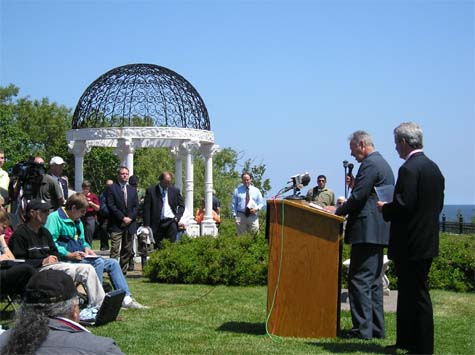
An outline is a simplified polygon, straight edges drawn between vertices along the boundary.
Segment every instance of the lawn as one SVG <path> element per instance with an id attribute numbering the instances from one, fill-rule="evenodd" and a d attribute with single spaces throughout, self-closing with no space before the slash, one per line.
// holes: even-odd
<path id="1" fill-rule="evenodd" d="M 384 346 L 395 343 L 395 313 L 386 313 L 387 339 L 370 341 L 338 339 L 305 339 L 268 337 L 265 326 L 266 287 L 237 287 L 194 285 L 176 285 L 151 283 L 145 278 L 128 278 L 133 294 L 138 301 L 152 307 L 146 310 L 121 310 L 118 321 L 96 328 L 90 328 L 93 333 L 114 338 L 124 353 L 131 355 L 146 354 L 328 354 L 373 354 L 382 353 Z M 431 294 L 434 302 L 436 345 L 436 354 L 475 354 L 475 295 L 434 290 Z M 342 329 L 348 329 L 352 326 L 349 312 L 342 312 Z"/>

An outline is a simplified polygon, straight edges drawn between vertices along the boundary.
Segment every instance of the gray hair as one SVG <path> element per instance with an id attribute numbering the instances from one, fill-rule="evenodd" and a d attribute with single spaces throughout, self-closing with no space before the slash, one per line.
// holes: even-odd
<path id="1" fill-rule="evenodd" d="M 349 139 L 350 143 L 358 144 L 363 141 L 365 146 L 370 146 L 374 147 L 374 144 L 371 136 L 366 131 L 362 130 L 358 130 L 351 134 L 348 139 Z"/>
<path id="2" fill-rule="evenodd" d="M 62 302 L 48 304 L 44 303 L 33 304 L 23 303 L 15 317 L 15 325 L 10 335 L 7 343 L 1 351 L 1 355 L 26 354 L 24 355 L 34 354 L 45 340 L 49 331 L 48 322 L 49 324 L 49 318 L 60 317 L 70 318 L 79 302 L 78 297 L 73 298 Z"/>
<path id="3" fill-rule="evenodd" d="M 394 130 L 394 134 L 396 142 L 400 142 L 404 139 L 410 147 L 415 149 L 419 149 L 423 148 L 423 132 L 421 128 L 417 124 L 413 122 L 404 122 L 397 126 Z"/>

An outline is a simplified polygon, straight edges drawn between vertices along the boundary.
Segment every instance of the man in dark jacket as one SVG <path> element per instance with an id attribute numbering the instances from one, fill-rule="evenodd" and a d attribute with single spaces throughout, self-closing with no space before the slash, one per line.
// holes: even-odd
<path id="1" fill-rule="evenodd" d="M 79 301 L 73 280 L 64 271 L 54 270 L 47 270 L 38 273 L 32 277 L 27 285 L 23 304 L 17 315 L 15 326 L 0 335 L 0 350 L 2 354 L 35 354 L 39 355 L 64 354 L 74 355 L 85 354 L 101 354 L 124 355 L 112 339 L 98 336 L 92 334 L 78 323 L 79 319 Z"/>
<path id="2" fill-rule="evenodd" d="M 384 221 L 376 206 L 377 198 L 375 187 L 395 184 L 393 173 L 389 165 L 379 152 L 375 151 L 371 136 L 365 131 L 356 131 L 349 137 L 351 154 L 361 164 L 357 173 L 351 195 L 346 202 L 335 210 L 336 215 L 348 215 L 345 234 L 345 242 L 351 244 L 350 265 L 348 279 L 349 295 L 353 327 L 349 336 L 362 339 L 385 338 L 385 332 L 383 302 L 383 287 L 381 278 L 384 254 L 383 249 L 388 244 L 389 236 L 389 224 Z"/>
<path id="3" fill-rule="evenodd" d="M 100 250 L 102 251 L 109 250 L 109 239 L 110 239 L 108 231 L 108 220 L 109 212 L 107 206 L 106 196 L 107 188 L 114 183 L 112 180 L 108 179 L 105 182 L 105 186 L 103 191 L 99 194 L 100 209 L 98 215 L 99 224 L 98 229 L 98 233 L 100 237 Z"/>
<path id="4" fill-rule="evenodd" d="M 109 212 L 108 229 L 110 233 L 111 243 L 111 250 L 110 257 L 116 259 L 120 257 L 120 265 L 124 275 L 127 273 L 129 262 L 133 255 L 133 239 L 137 229 L 136 219 L 138 214 L 139 203 L 136 189 L 131 187 L 128 183 L 129 175 L 129 171 L 127 167 L 119 167 L 117 181 L 107 188 L 106 197 L 107 207 Z"/>
<path id="5" fill-rule="evenodd" d="M 50 204 L 41 199 L 32 199 L 26 207 L 26 222 L 18 227 L 9 240 L 9 247 L 17 259 L 25 259 L 25 262 L 41 271 L 49 269 L 61 270 L 65 272 L 77 282 L 82 283 L 86 289 L 90 305 L 99 307 L 101 305 L 105 295 L 104 291 L 93 266 L 88 264 L 81 264 L 62 262 L 59 261 L 59 254 L 50 232 L 43 226 L 47 219 L 49 212 Z"/>
<path id="6" fill-rule="evenodd" d="M 171 185 L 172 181 L 172 174 L 169 172 L 163 172 L 159 177 L 159 184 L 149 187 L 146 191 L 144 203 L 144 210 L 143 223 L 145 227 L 151 227 L 155 241 L 158 242 L 166 238 L 172 242 L 175 242 L 178 231 L 178 222 L 183 215 L 185 208 L 184 202 L 179 189 Z"/>
<path id="7" fill-rule="evenodd" d="M 428 287 L 428 276 L 433 258 L 438 255 L 439 241 L 439 216 L 443 208 L 445 183 L 444 178 L 437 165 L 423 154 L 422 129 L 416 124 L 412 122 L 406 122 L 395 128 L 394 133 L 396 149 L 404 163 L 400 168 L 392 202 L 379 201 L 378 205 L 382 211 L 384 219 L 391 222 L 390 237 L 388 255 L 395 263 L 395 269 L 398 279 L 397 324 L 396 344 L 389 347 L 394 349 L 399 348 L 405 349 L 414 354 L 434 354 L 434 326 L 432 305 Z"/>

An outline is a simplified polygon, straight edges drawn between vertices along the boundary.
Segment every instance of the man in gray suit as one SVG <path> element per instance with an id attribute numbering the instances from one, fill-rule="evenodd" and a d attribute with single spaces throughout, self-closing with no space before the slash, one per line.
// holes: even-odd
<path id="1" fill-rule="evenodd" d="M 389 237 L 389 224 L 384 221 L 377 208 L 377 198 L 375 186 L 394 185 L 394 175 L 389 165 L 379 152 L 375 151 L 371 136 L 365 131 L 356 131 L 349 138 L 351 155 L 361 164 L 357 173 L 351 195 L 346 202 L 335 210 L 335 215 L 348 215 L 345 236 L 345 242 L 351 244 L 351 260 L 348 279 L 349 295 L 353 327 L 349 335 L 351 337 L 364 339 L 379 338 L 385 338 L 383 302 L 383 287 L 381 278 L 383 261 L 383 248 L 388 245 Z"/>

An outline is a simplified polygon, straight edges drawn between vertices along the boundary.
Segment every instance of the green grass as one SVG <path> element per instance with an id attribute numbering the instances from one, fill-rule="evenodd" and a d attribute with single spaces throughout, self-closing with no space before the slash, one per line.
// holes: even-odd
<path id="1" fill-rule="evenodd" d="M 101 327 L 90 329 L 95 334 L 114 338 L 124 353 L 131 355 L 136 354 L 312 354 L 327 354 L 332 353 L 357 355 L 382 353 L 384 346 L 395 342 L 395 313 L 386 313 L 387 339 L 370 341 L 337 339 L 307 339 L 285 338 L 271 339 L 265 332 L 266 287 L 238 287 L 191 285 L 174 285 L 150 283 L 145 279 L 128 279 L 135 297 L 140 302 L 152 307 L 147 310 L 122 310 L 117 321 Z M 475 295 L 441 291 L 431 291 L 434 305 L 436 336 L 436 354 L 475 354 L 474 334 L 475 304 Z M 342 329 L 348 329 L 352 326 L 349 312 L 342 312 Z"/>

